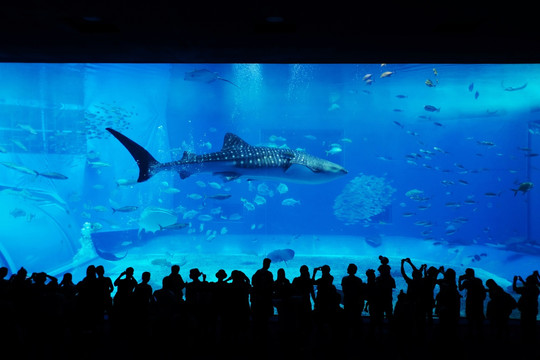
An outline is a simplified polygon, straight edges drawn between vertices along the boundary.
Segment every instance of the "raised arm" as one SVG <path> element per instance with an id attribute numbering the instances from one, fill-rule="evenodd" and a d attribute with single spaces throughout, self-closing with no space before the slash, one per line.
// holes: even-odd
<path id="1" fill-rule="evenodd" d="M 409 262 L 412 265 L 409 259 L 402 259 L 401 262 L 401 273 L 406 282 L 408 282 L 410 279 L 406 273 L 405 274 L 404 264 L 405 262 Z"/>

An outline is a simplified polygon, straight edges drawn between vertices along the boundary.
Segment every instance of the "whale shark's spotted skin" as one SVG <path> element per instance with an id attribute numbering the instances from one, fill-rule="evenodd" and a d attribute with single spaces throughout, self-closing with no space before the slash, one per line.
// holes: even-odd
<path id="1" fill-rule="evenodd" d="M 329 181 L 348 172 L 339 165 L 303 152 L 292 150 L 252 146 L 234 134 L 226 133 L 221 151 L 199 155 L 185 152 L 180 160 L 166 163 L 159 163 L 142 147 L 115 130 L 107 128 L 130 152 L 137 162 L 140 170 L 138 182 L 145 181 L 156 173 L 166 170 L 177 170 L 183 180 L 195 173 L 210 172 L 216 175 L 221 175 L 227 180 L 232 180 L 244 175 L 250 179 L 264 179 L 285 180 L 304 183 L 320 183 Z"/>

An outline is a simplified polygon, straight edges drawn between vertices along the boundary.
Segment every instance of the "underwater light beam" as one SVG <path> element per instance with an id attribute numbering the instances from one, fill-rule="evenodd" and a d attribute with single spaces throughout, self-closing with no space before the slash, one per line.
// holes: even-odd
<path id="1" fill-rule="evenodd" d="M 186 178 L 195 173 L 211 173 L 222 177 L 226 182 L 245 176 L 248 180 L 266 180 L 285 181 L 309 184 L 318 184 L 331 181 L 348 173 L 346 169 L 339 165 L 303 152 L 287 149 L 252 146 L 236 135 L 227 132 L 221 151 L 199 155 L 185 151 L 180 160 L 164 163 L 158 162 L 147 150 L 124 135 L 108 127 L 107 130 L 123 144 L 133 157 L 139 167 L 139 176 L 137 182 L 144 182 L 160 171 L 177 171 L 182 179 Z"/>

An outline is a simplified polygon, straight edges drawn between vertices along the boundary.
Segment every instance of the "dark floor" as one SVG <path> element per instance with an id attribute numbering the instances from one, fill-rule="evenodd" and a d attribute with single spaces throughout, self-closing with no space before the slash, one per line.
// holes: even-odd
<path id="1" fill-rule="evenodd" d="M 111 328 L 109 321 L 104 321 L 102 332 L 80 331 L 76 333 L 56 330 L 63 327 L 53 326 L 51 330 L 39 335 L 23 334 L 12 331 L 2 336 L 4 354 L 11 354 L 9 358 L 48 359 L 126 359 L 131 358 L 174 359 L 218 359 L 222 358 L 241 359 L 457 359 L 540 359 L 538 331 L 532 343 L 526 344 L 522 338 L 519 320 L 511 320 L 506 334 L 497 335 L 489 324 L 485 324 L 483 338 L 469 336 L 466 319 L 461 319 L 455 336 L 450 338 L 442 337 L 439 323 L 436 318 L 431 325 L 427 325 L 422 336 L 405 326 L 399 331 L 385 323 L 383 329 L 375 334 L 370 332 L 369 318 L 364 318 L 364 325 L 355 330 L 337 324 L 314 327 L 306 331 L 300 331 L 297 327 L 281 324 L 276 317 L 269 322 L 267 335 L 257 335 L 252 325 L 243 332 L 233 334 L 216 331 L 206 331 L 188 326 L 161 334 L 148 331 L 142 335 L 131 327 L 118 332 Z"/>

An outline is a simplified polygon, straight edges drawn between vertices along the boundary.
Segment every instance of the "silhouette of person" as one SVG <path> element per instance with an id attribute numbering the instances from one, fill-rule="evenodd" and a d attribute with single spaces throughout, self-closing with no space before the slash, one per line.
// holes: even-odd
<path id="1" fill-rule="evenodd" d="M 113 308 L 114 312 L 115 322 L 118 326 L 119 335 L 130 335 L 131 329 L 132 331 L 131 325 L 133 305 L 133 292 L 138 283 L 133 276 L 135 271 L 132 267 L 128 267 L 124 272 L 123 271 L 113 283 L 117 287 L 117 291 L 114 297 Z"/>
<path id="2" fill-rule="evenodd" d="M 215 276 L 217 281 L 210 284 L 211 298 L 211 313 L 214 328 L 216 330 L 220 329 L 224 320 L 223 318 L 226 310 L 226 306 L 225 303 L 227 295 L 227 291 L 229 284 L 225 280 L 227 277 L 227 273 L 222 268 L 216 272 Z"/>
<path id="3" fill-rule="evenodd" d="M 433 322 L 433 311 L 435 307 L 434 290 L 436 285 L 437 279 L 439 273 L 439 269 L 435 268 L 434 266 L 430 266 L 427 270 L 425 270 L 423 279 L 424 283 L 423 288 L 424 293 L 423 295 L 424 299 L 423 301 L 425 306 L 427 321 L 430 326 Z"/>
<path id="4" fill-rule="evenodd" d="M 333 283 L 334 278 L 330 273 L 330 266 L 324 264 L 322 267 L 314 268 L 312 278 L 317 289 L 314 308 L 317 324 L 318 334 L 323 338 L 330 339 L 334 336 L 336 328 L 339 331 L 337 320 L 340 320 L 338 311 L 340 310 L 339 304 L 341 299 Z M 315 280 L 315 276 L 320 269 L 321 273 L 321 277 Z"/>
<path id="5" fill-rule="evenodd" d="M 422 276 L 423 271 L 426 265 L 422 265 L 420 269 L 416 268 L 410 259 L 411 258 L 401 259 L 401 268 L 400 268 L 403 278 L 407 284 L 406 300 L 408 304 L 407 308 L 411 313 L 410 319 L 412 320 L 409 334 L 422 336 L 424 334 L 425 324 L 426 307 L 424 302 L 425 300 L 425 291 L 424 287 L 426 284 Z M 406 274 L 404 266 L 405 263 L 409 263 L 412 268 L 412 278 Z"/>
<path id="6" fill-rule="evenodd" d="M 142 272 L 142 281 L 136 285 L 133 291 L 133 315 L 135 335 L 139 340 L 144 341 L 146 337 L 150 334 L 149 328 L 150 322 L 149 324 L 151 300 L 153 302 L 153 290 L 149 282 L 151 278 L 151 272 Z"/>
<path id="7" fill-rule="evenodd" d="M 494 329 L 495 333 L 496 339 L 501 340 L 505 340 L 508 335 L 508 321 L 513 309 L 517 308 L 517 303 L 513 297 L 502 289 L 493 279 L 488 279 L 486 282 L 490 299 L 488 302 L 486 309 L 486 316 Z"/>
<path id="8" fill-rule="evenodd" d="M 278 316 L 279 333 L 280 333 L 282 342 L 287 341 L 291 339 L 293 319 L 291 314 L 292 308 L 292 286 L 290 282 L 286 277 L 285 270 L 281 267 L 277 272 L 277 276 L 273 286 L 273 304 L 277 310 Z"/>
<path id="9" fill-rule="evenodd" d="M 83 331 L 89 331 L 94 332 L 99 329 L 99 325 L 101 324 L 101 320 L 100 316 L 102 316 L 99 299 L 101 294 L 99 290 L 96 275 L 96 270 L 94 265 L 89 265 L 86 270 L 86 276 L 76 285 L 78 293 L 76 302 L 77 314 L 79 320 L 78 323 Z"/>
<path id="10" fill-rule="evenodd" d="M 192 334 L 195 336 L 194 340 L 198 341 L 203 338 L 207 338 L 208 332 L 208 314 L 210 303 L 208 284 L 206 281 L 206 275 L 200 272 L 198 268 L 192 268 L 189 273 L 189 277 L 192 281 L 186 284 L 186 290 L 185 294 L 186 298 L 187 313 L 190 317 L 192 329 L 196 331 Z M 198 279 L 202 276 L 203 280 Z"/>
<path id="11" fill-rule="evenodd" d="M 532 275 L 527 276 L 525 281 L 519 276 L 514 276 L 513 281 L 513 291 L 521 296 L 516 304 L 520 312 L 520 321 L 523 341 L 525 344 L 534 345 L 536 337 L 536 326 L 537 328 L 536 320 L 538 313 L 538 298 L 540 291 L 538 288 L 539 283 L 538 280 L 538 271 L 534 271 Z M 517 286 L 518 279 L 524 286 Z"/>
<path id="12" fill-rule="evenodd" d="M 343 302 L 344 314 L 347 321 L 348 327 L 353 337 L 361 333 L 362 320 L 362 312 L 364 308 L 365 294 L 364 284 L 361 278 L 356 276 L 357 270 L 357 266 L 354 264 L 349 264 L 347 268 L 347 276 L 343 277 L 341 283 L 343 294 Z"/>
<path id="13" fill-rule="evenodd" d="M 8 274 L 8 268 L 6 267 L 0 267 L 0 302 L 8 298 L 10 289 L 10 283 L 8 279 L 5 278 Z"/>
<path id="14" fill-rule="evenodd" d="M 458 281 L 458 287 L 459 291 L 466 290 L 465 310 L 468 323 L 469 336 L 475 337 L 482 340 L 483 334 L 484 312 L 484 301 L 486 297 L 486 292 L 482 280 L 475 277 L 475 271 L 471 268 L 467 268 L 464 274 L 459 276 Z"/>
<path id="15" fill-rule="evenodd" d="M 383 256 L 379 256 L 381 264 L 378 268 L 379 274 L 376 278 L 375 281 L 377 296 L 377 310 L 375 311 L 380 311 L 380 315 L 385 316 L 388 321 L 391 322 L 393 315 L 393 291 L 396 287 L 395 279 L 391 275 L 391 267 L 387 264 L 389 264 L 389 259 Z"/>
<path id="16" fill-rule="evenodd" d="M 179 272 L 180 272 L 180 266 L 178 265 L 172 265 L 171 268 L 171 273 L 167 276 L 170 280 L 170 285 L 172 290 L 179 300 L 183 300 L 183 290 L 185 287 L 185 283 L 182 278 L 182 277 Z"/>
<path id="17" fill-rule="evenodd" d="M 273 275 L 269 270 L 271 262 L 270 258 L 264 258 L 262 268 L 256 271 L 252 278 L 251 306 L 255 335 L 261 339 L 266 338 L 267 334 L 268 324 L 269 319 L 274 313 L 272 298 L 273 290 Z"/>
<path id="18" fill-rule="evenodd" d="M 77 289 L 76 285 L 72 282 L 72 274 L 68 272 L 64 274 L 62 280 L 59 285 L 58 292 L 60 296 L 60 301 L 62 305 L 63 311 L 63 315 L 61 319 L 63 326 L 68 330 L 72 330 L 75 313 L 75 307 L 77 296 Z"/>
<path id="19" fill-rule="evenodd" d="M 181 302 L 173 290 L 173 286 L 171 278 L 166 275 L 162 280 L 162 288 L 154 291 L 151 305 L 154 310 L 155 318 L 155 325 L 153 329 L 157 343 L 157 351 L 165 351 L 178 335 L 174 331 L 179 327 L 175 326 L 179 321 L 179 307 Z"/>
<path id="20" fill-rule="evenodd" d="M 111 314 L 112 304 L 112 297 L 111 295 L 114 290 L 114 286 L 112 281 L 110 277 L 105 276 L 105 271 L 104 266 L 100 265 L 95 268 L 97 279 L 97 286 L 101 291 L 102 297 L 100 303 L 102 313 L 109 315 Z"/>
<path id="21" fill-rule="evenodd" d="M 411 305 L 408 299 L 408 295 L 401 289 L 397 296 L 397 300 L 395 305 L 393 317 L 393 328 L 397 335 L 397 340 L 399 341 L 399 345 L 403 345 L 407 343 L 410 339 L 411 334 L 410 327 L 413 322 L 412 314 Z"/>
<path id="22" fill-rule="evenodd" d="M 366 272 L 367 281 L 366 284 L 366 302 L 364 311 L 368 312 L 370 316 L 370 335 L 373 335 L 382 325 L 383 319 L 383 315 L 381 309 L 380 299 L 380 295 L 377 288 L 376 279 L 376 274 L 374 269 L 367 269 Z"/>
<path id="23" fill-rule="evenodd" d="M 249 326 L 250 310 L 250 305 L 249 307 L 251 285 L 248 277 L 241 271 L 237 270 L 232 270 L 230 277 L 225 281 L 231 281 L 230 286 L 227 290 L 226 295 L 225 305 L 223 333 L 234 347 L 239 344 L 237 343 L 243 339 Z"/>
<path id="24" fill-rule="evenodd" d="M 312 304 L 315 300 L 314 282 L 310 275 L 308 266 L 303 264 L 300 268 L 300 276 L 294 278 L 292 282 L 293 294 L 292 296 L 293 312 L 296 317 L 295 321 L 298 335 L 298 340 L 304 343 L 308 338 L 310 334 L 312 326 Z"/>
<path id="25" fill-rule="evenodd" d="M 436 300 L 436 312 L 440 321 L 441 337 L 448 340 L 453 340 L 457 335 L 457 331 L 460 314 L 460 300 L 461 296 L 459 293 L 456 280 L 456 274 L 454 270 L 450 268 L 445 271 L 443 266 L 438 271 L 444 275 L 442 279 L 435 280 L 439 288 Z"/>
<path id="26" fill-rule="evenodd" d="M 282 267 L 277 272 L 277 277 L 273 284 L 273 302 L 280 318 L 283 314 L 283 316 L 288 316 L 290 309 L 290 304 L 292 293 L 292 286 L 290 282 L 286 277 L 285 271 Z"/>

